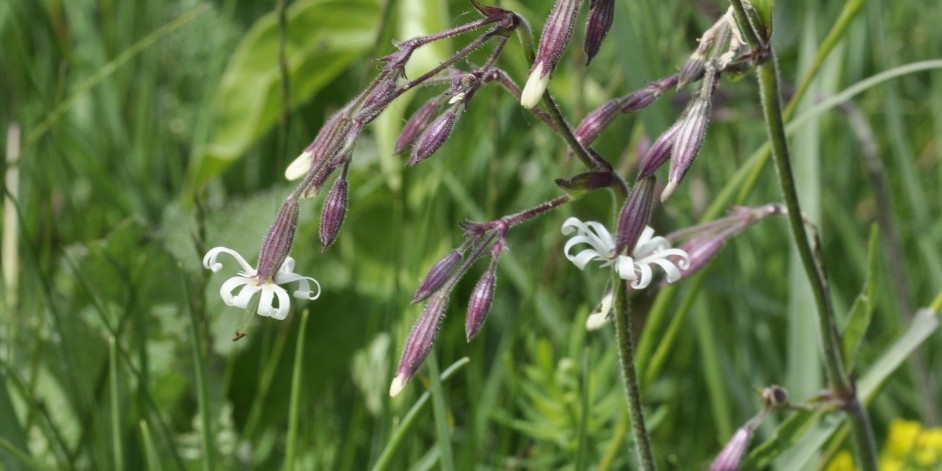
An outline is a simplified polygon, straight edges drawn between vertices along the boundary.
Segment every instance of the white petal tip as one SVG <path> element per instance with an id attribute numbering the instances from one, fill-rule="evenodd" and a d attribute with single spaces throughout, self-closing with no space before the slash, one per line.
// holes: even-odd
<path id="1" fill-rule="evenodd" d="M 676 189 L 678 185 L 678 181 L 672 180 L 667 183 L 660 196 L 660 200 L 662 203 L 667 201 Z"/>
<path id="2" fill-rule="evenodd" d="M 608 313 L 596 313 L 589 316 L 586 321 L 586 329 L 589 331 L 593 331 L 598 330 L 602 328 L 608 324 L 610 320 Z"/>
<path id="3" fill-rule="evenodd" d="M 394 378 L 391 384 L 389 392 L 390 397 L 395 397 L 399 395 L 404 388 L 406 384 L 407 379 L 404 375 L 400 374 Z"/>
<path id="4" fill-rule="evenodd" d="M 531 109 L 537 106 L 545 91 L 548 85 L 550 78 L 550 74 L 544 74 L 542 62 L 534 68 L 529 77 L 521 94 L 520 104 L 525 108 Z"/>
<path id="5" fill-rule="evenodd" d="M 304 151 L 289 165 L 285 171 L 285 178 L 289 181 L 293 181 L 298 179 L 305 175 L 311 167 L 312 163 L 311 159 L 313 154 L 309 151 Z"/>

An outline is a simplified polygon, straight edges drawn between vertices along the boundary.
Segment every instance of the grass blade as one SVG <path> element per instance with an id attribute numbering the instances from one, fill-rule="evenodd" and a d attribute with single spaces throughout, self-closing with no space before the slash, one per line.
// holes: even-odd
<path id="1" fill-rule="evenodd" d="M 292 377 L 289 412 L 289 424 L 284 469 L 290 471 L 294 469 L 294 464 L 296 461 L 297 441 L 299 408 L 302 376 L 301 375 L 304 357 L 305 332 L 309 316 L 309 310 L 305 309 L 302 314 L 301 322 L 298 333 Z"/>

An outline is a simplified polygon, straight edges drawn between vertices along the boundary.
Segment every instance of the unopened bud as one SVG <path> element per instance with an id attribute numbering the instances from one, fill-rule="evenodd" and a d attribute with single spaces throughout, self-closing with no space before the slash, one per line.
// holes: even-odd
<path id="1" fill-rule="evenodd" d="M 443 286 L 446 281 L 450 278 L 459 265 L 462 260 L 462 253 L 458 250 L 453 250 L 433 265 L 421 283 L 410 303 L 415 304 L 425 299 Z"/>
<path id="2" fill-rule="evenodd" d="M 752 437 L 753 431 L 751 427 L 747 426 L 739 429 L 737 431 L 713 462 L 710 468 L 711 471 L 735 471 L 739 469 L 744 455 L 748 447 Z"/>
<path id="3" fill-rule="evenodd" d="M 413 327 L 405 344 L 396 375 L 390 387 L 390 396 L 395 397 L 401 392 L 405 385 L 413 376 L 430 352 L 439 332 L 445 313 L 448 301 L 448 293 L 438 293 L 428 302 L 419 318 Z"/>
<path id="4" fill-rule="evenodd" d="M 675 124 L 661 134 L 639 159 L 638 165 L 639 171 L 639 180 L 650 176 L 669 159 L 679 126 Z"/>
<path id="5" fill-rule="evenodd" d="M 763 389 L 761 393 L 766 409 L 772 410 L 780 408 L 788 405 L 788 394 L 786 390 L 780 386 L 776 385 L 772 385 Z"/>
<path id="6" fill-rule="evenodd" d="M 491 265 L 477 283 L 473 290 L 469 300 L 466 321 L 466 338 L 469 343 L 482 328 L 485 322 L 492 303 L 495 289 L 496 279 L 496 264 L 492 261 Z"/>
<path id="7" fill-rule="evenodd" d="M 346 215 L 348 203 L 348 186 L 345 170 L 336 180 L 325 200 L 322 208 L 320 230 L 319 236 L 322 247 L 322 251 L 325 251 L 334 241 L 338 235 Z"/>
<path id="8" fill-rule="evenodd" d="M 432 122 L 424 132 L 419 137 L 414 144 L 408 165 L 413 166 L 423 161 L 431 156 L 450 136 L 453 130 L 458 117 L 458 109 L 453 107 L 442 114 Z"/>
<path id="9" fill-rule="evenodd" d="M 394 147 L 394 153 L 398 154 L 406 150 L 419 136 L 426 128 L 440 105 L 440 99 L 436 98 L 429 101 L 416 111 L 410 118 L 405 125 Z"/>
<path id="10" fill-rule="evenodd" d="M 611 124 L 619 110 L 619 100 L 609 100 L 585 116 L 574 132 L 575 137 L 583 146 L 587 146 L 594 142 L 600 133 Z"/>
<path id="11" fill-rule="evenodd" d="M 660 89 L 654 86 L 648 86 L 629 95 L 619 100 L 619 108 L 621 112 L 628 113 L 638 111 L 647 107 L 653 103 L 662 93 Z"/>
<path id="12" fill-rule="evenodd" d="M 530 75 L 521 95 L 521 105 L 528 109 L 536 106 L 544 93 L 550 79 L 570 40 L 580 0 L 557 0 L 550 15 L 546 21 L 535 60 Z"/>
<path id="13" fill-rule="evenodd" d="M 655 178 L 651 176 L 637 181 L 621 210 L 616 238 L 615 250 L 616 254 L 621 254 L 626 248 L 630 253 L 635 246 L 646 226 L 651 213 Z"/>
<path id="14" fill-rule="evenodd" d="M 290 182 L 305 175 L 314 165 L 320 165 L 336 156 L 358 134 L 359 130 L 353 135 L 353 124 L 348 115 L 348 108 L 344 107 L 325 122 L 314 139 L 294 161 L 285 169 L 285 176 Z"/>
<path id="15" fill-rule="evenodd" d="M 703 54 L 698 51 L 694 51 L 686 60 L 680 70 L 676 87 L 680 88 L 701 78 L 705 72 L 706 58 Z"/>
<path id="16" fill-rule="evenodd" d="M 661 202 L 666 201 L 671 195 L 692 165 L 699 152 L 705 137 L 711 110 L 711 101 L 700 96 L 695 96 L 679 124 L 671 155 L 671 163 L 668 182 L 661 196 Z"/>
<path id="17" fill-rule="evenodd" d="M 614 0 L 591 0 L 586 29 L 584 49 L 587 56 L 587 64 L 590 63 L 598 51 L 613 22 L 614 12 Z"/>
<path id="18" fill-rule="evenodd" d="M 603 171 L 601 172 L 589 172 L 581 174 L 569 179 L 556 179 L 555 182 L 558 186 L 570 192 L 578 192 L 609 187 L 615 182 L 615 174 L 610 171 Z"/>
<path id="19" fill-rule="evenodd" d="M 285 201 L 274 222 L 263 241 L 259 257 L 257 276 L 260 281 L 267 281 L 272 279 L 286 258 L 293 244 L 299 213 L 299 204 L 297 199 L 290 198 Z"/>
<path id="20" fill-rule="evenodd" d="M 608 324 L 612 320 L 611 311 L 613 304 L 613 290 L 607 290 L 600 302 L 586 320 L 586 329 L 590 331 L 598 330 Z"/>

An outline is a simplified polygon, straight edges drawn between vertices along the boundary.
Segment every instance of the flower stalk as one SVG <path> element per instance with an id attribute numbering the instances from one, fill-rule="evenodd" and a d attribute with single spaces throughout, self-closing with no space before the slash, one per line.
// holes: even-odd
<path id="1" fill-rule="evenodd" d="M 768 45 L 761 43 L 748 18 L 742 0 L 731 0 L 739 24 L 746 30 L 742 32 L 750 47 L 756 50 L 768 49 L 767 53 L 769 60 L 757 66 L 757 73 L 764 116 L 781 189 L 793 238 L 814 296 L 828 380 L 836 395 L 841 398 L 848 414 L 859 465 L 866 471 L 877 470 L 877 455 L 875 442 L 867 414 L 859 400 L 854 386 L 845 369 L 841 354 L 841 342 L 833 306 L 828 290 L 823 268 L 818 266 L 807 236 L 792 172 L 780 97 L 776 59 Z"/>
<path id="2" fill-rule="evenodd" d="M 641 395 L 636 372 L 629 307 L 627 296 L 628 281 L 620 279 L 613 270 L 614 302 L 615 310 L 614 314 L 616 337 L 618 345 L 619 361 L 623 383 L 626 390 L 631 426 L 641 469 L 645 471 L 655 471 L 656 467 L 649 437 L 646 429 L 641 400 Z"/>

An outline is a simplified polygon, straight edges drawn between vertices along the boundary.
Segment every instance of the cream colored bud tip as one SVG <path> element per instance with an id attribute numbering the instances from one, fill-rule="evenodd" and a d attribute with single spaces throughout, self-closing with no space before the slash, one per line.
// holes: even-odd
<path id="1" fill-rule="evenodd" d="M 595 313 L 587 317 L 586 324 L 586 329 L 589 331 L 594 331 L 600 329 L 609 323 L 610 319 L 607 313 Z"/>
<path id="2" fill-rule="evenodd" d="M 672 180 L 667 183 L 660 196 L 661 203 L 666 202 L 677 188 L 678 182 L 674 180 Z"/>
<path id="3" fill-rule="evenodd" d="M 398 374 L 393 380 L 391 384 L 389 393 L 391 397 L 395 397 L 399 395 L 404 388 L 408 379 L 402 374 Z"/>
<path id="4" fill-rule="evenodd" d="M 524 107 L 530 110 L 537 105 L 542 97 L 547 87 L 550 77 L 548 73 L 544 74 L 542 61 L 534 67 L 529 77 L 521 94 L 520 104 Z"/>
<path id="5" fill-rule="evenodd" d="M 290 181 L 293 181 L 298 179 L 305 175 L 310 170 L 312 163 L 312 152 L 308 151 L 304 151 L 289 165 L 285 171 L 285 178 Z"/>

